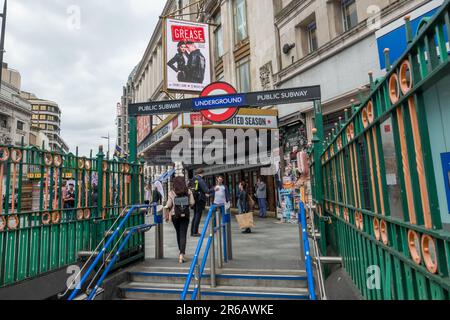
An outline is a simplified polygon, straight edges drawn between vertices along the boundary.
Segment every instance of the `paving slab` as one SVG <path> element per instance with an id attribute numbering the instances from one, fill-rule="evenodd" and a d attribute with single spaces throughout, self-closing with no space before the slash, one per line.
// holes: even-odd
<path id="1" fill-rule="evenodd" d="M 243 234 L 237 224 L 235 217 L 232 215 L 232 232 L 233 260 L 223 266 L 225 268 L 276 270 L 304 270 L 304 265 L 300 260 L 300 247 L 299 228 L 297 224 L 281 223 L 278 219 L 269 218 L 263 219 L 255 216 L 255 226 L 252 230 L 252 234 Z M 178 247 L 177 247 L 175 230 L 172 224 L 168 223 L 164 223 L 164 260 L 155 260 L 155 229 L 146 234 L 146 260 L 141 266 L 162 267 L 177 267 L 181 266 L 185 267 L 189 266 L 198 244 L 199 238 L 188 236 L 186 253 L 187 263 L 183 265 L 178 264 Z M 206 244 L 206 237 L 204 243 L 200 257 L 203 257 L 203 250 Z M 202 223 L 199 230 L 203 230 L 203 220 Z"/>

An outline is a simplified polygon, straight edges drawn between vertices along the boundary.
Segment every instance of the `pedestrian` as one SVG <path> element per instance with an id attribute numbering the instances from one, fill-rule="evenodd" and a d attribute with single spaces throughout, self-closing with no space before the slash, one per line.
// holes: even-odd
<path id="1" fill-rule="evenodd" d="M 215 187 L 211 189 L 210 193 L 214 195 L 214 199 L 213 203 L 218 206 L 222 206 L 222 205 L 226 208 L 230 208 L 230 201 L 231 197 L 228 189 L 226 185 L 223 184 L 224 180 L 223 176 L 219 175 L 216 179 L 216 183 Z"/>
<path id="2" fill-rule="evenodd" d="M 257 181 L 256 192 L 256 197 L 258 200 L 258 204 L 260 211 L 259 216 L 262 218 L 266 218 L 267 212 L 267 191 L 265 182 L 263 181 L 261 177 L 258 177 Z"/>
<path id="3" fill-rule="evenodd" d="M 151 200 L 152 191 L 150 186 L 149 184 L 145 184 L 144 191 L 144 204 L 149 205 Z"/>
<path id="4" fill-rule="evenodd" d="M 93 184 L 92 187 L 92 192 L 91 196 L 92 206 L 97 207 L 98 203 L 98 186 L 95 184 Z"/>
<path id="5" fill-rule="evenodd" d="M 164 204 L 165 197 L 164 196 L 164 191 L 161 182 L 158 180 L 154 182 L 152 189 L 152 203 L 157 204 Z"/>
<path id="6" fill-rule="evenodd" d="M 172 221 L 176 232 L 177 240 L 179 251 L 179 264 L 186 262 L 185 255 L 186 251 L 187 233 L 190 220 L 190 208 L 194 206 L 195 202 L 192 192 L 187 188 L 184 177 L 180 176 L 173 179 L 173 188 L 168 195 L 168 200 L 165 209 L 165 218 L 166 222 Z"/>
<path id="7" fill-rule="evenodd" d="M 239 185 L 238 202 L 238 214 L 240 215 L 246 213 L 250 212 L 249 211 L 248 197 L 246 189 L 246 183 L 242 181 Z M 243 233 L 251 233 L 251 228 L 246 228 L 246 229 L 241 232 Z"/>
<path id="8" fill-rule="evenodd" d="M 196 175 L 193 180 L 193 193 L 195 201 L 194 210 L 194 215 L 193 220 L 191 226 L 191 236 L 196 237 L 201 236 L 198 232 L 199 227 L 202 215 L 206 205 L 207 198 L 209 198 L 209 191 L 205 182 L 203 178 L 204 172 L 202 168 L 196 171 Z"/>
<path id="9" fill-rule="evenodd" d="M 64 209 L 66 209 L 66 218 L 70 221 L 74 219 L 74 210 L 70 210 L 70 209 L 74 209 L 75 205 L 75 195 L 74 184 L 70 182 L 66 188 L 66 191 L 63 197 Z"/>
<path id="10" fill-rule="evenodd" d="M 67 209 L 74 208 L 75 206 L 75 196 L 74 185 L 73 183 L 69 183 L 67 189 L 66 187 L 66 192 L 63 199 L 64 201 L 64 208 Z"/>

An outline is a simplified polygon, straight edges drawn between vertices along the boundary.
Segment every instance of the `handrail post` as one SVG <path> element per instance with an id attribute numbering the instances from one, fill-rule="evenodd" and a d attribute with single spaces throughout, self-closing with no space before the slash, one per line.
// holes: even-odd
<path id="1" fill-rule="evenodd" d="M 227 255 L 227 259 L 229 260 L 233 260 L 232 249 L 232 238 L 231 219 L 231 211 L 225 214 L 227 224 L 226 225 L 226 231 Z"/>
<path id="2" fill-rule="evenodd" d="M 223 268 L 223 260 L 222 241 L 222 218 L 221 220 L 222 208 L 224 207 L 219 207 L 216 209 L 215 218 L 216 216 L 218 235 L 218 239 L 217 243 L 218 251 L 218 268 L 221 269 Z"/>
<path id="3" fill-rule="evenodd" d="M 195 272 L 195 276 L 197 292 L 197 297 L 195 297 L 199 300 L 201 300 L 201 280 L 200 267 L 197 259 L 196 263 Z"/>
<path id="4" fill-rule="evenodd" d="M 212 239 L 211 247 L 210 264 L 211 283 L 211 287 L 216 287 L 216 280 L 215 273 L 216 275 L 215 268 L 215 231 L 214 233 L 215 225 L 215 214 L 212 214 L 210 224 L 210 236 Z"/>
<path id="5" fill-rule="evenodd" d="M 227 228 L 227 219 L 226 210 L 225 206 L 221 208 L 222 215 L 222 219 L 223 237 L 223 252 L 224 262 L 227 263 L 228 263 L 228 251 Z"/>
<path id="6" fill-rule="evenodd" d="M 159 214 L 157 210 L 157 204 L 153 203 L 154 220 L 156 224 L 155 235 L 155 260 L 159 260 L 164 258 L 163 233 L 163 222 L 162 215 Z"/>
<path id="7" fill-rule="evenodd" d="M 302 200 L 300 203 L 300 214 L 302 229 L 304 249 L 305 251 L 305 260 L 307 275 L 308 289 L 311 300 L 316 300 L 315 290 L 314 285 L 313 273 L 311 260 L 309 244 L 309 240 L 307 234 L 307 225 L 306 221 L 305 206 Z"/>

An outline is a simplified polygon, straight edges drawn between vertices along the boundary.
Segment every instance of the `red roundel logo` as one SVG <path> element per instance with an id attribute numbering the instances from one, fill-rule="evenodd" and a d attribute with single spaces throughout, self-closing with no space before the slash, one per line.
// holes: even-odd
<path id="1" fill-rule="evenodd" d="M 224 108 L 222 109 L 201 110 L 201 113 L 206 119 L 212 122 L 224 122 L 234 117 L 238 111 L 238 108 Z M 200 95 L 200 97 L 219 95 L 233 94 L 237 93 L 236 89 L 231 85 L 227 83 L 223 82 L 216 82 L 209 85 L 204 89 Z"/>

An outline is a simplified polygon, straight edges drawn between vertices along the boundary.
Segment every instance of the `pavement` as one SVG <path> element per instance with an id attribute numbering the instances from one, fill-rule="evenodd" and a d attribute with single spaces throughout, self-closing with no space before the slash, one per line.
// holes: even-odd
<path id="1" fill-rule="evenodd" d="M 239 228 L 233 214 L 231 223 L 232 227 L 232 244 L 233 260 L 223 266 L 225 268 L 247 269 L 280 270 L 304 270 L 304 265 L 300 260 L 300 249 L 299 226 L 294 224 L 280 223 L 278 219 L 268 218 L 263 219 L 258 217 L 254 218 L 255 226 L 252 230 L 252 234 L 243 234 Z M 175 230 L 172 224 L 164 223 L 164 260 L 155 260 L 155 231 L 154 229 L 146 234 L 146 248 L 145 252 L 146 260 L 143 265 L 155 267 L 179 267 L 178 260 L 178 250 Z M 189 266 L 198 244 L 199 238 L 191 237 L 188 233 L 186 256 L 187 262 L 183 267 Z M 203 257 L 203 250 L 208 238 L 205 237 L 204 245 L 199 257 Z M 202 223 L 199 230 L 203 230 L 203 221 L 206 217 L 206 213 L 202 218 Z M 148 217 L 149 221 L 153 217 Z"/>

